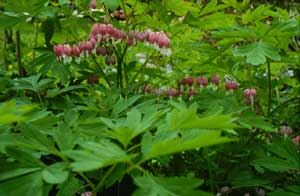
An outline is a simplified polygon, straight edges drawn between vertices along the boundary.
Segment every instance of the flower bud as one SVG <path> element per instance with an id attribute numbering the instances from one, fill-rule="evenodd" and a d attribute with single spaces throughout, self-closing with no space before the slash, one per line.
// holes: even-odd
<path id="1" fill-rule="evenodd" d="M 96 9 L 97 4 L 96 1 L 97 0 L 92 0 L 90 3 L 90 8 L 92 9 Z"/>

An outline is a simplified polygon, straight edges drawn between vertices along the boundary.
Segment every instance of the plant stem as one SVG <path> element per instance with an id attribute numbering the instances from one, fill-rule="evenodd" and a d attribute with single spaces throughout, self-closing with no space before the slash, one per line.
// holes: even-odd
<path id="1" fill-rule="evenodd" d="M 94 194 L 96 195 L 99 190 L 104 184 L 105 181 L 108 176 L 109 178 L 109 176 L 114 169 L 115 169 L 116 165 L 115 163 L 114 165 L 109 168 L 109 169 L 104 175 L 101 179 L 100 182 L 99 182 L 94 190 L 94 191 L 93 195 Z"/>
<path id="2" fill-rule="evenodd" d="M 268 60 L 267 64 L 268 74 L 268 111 L 267 113 L 269 117 L 270 113 L 271 107 L 272 97 L 272 93 L 271 95 L 272 91 L 271 78 L 271 70 L 270 63 Z"/>
<path id="3" fill-rule="evenodd" d="M 131 84 L 134 83 L 134 82 L 137 77 L 142 71 L 146 65 L 149 61 L 150 59 L 154 54 L 154 52 L 150 55 L 149 56 L 142 65 L 140 69 L 139 69 L 137 73 L 136 71 L 136 73 L 132 79 L 131 82 Z"/>
<path id="4" fill-rule="evenodd" d="M 117 79 L 118 83 L 117 87 L 123 88 L 123 74 L 122 67 L 125 55 L 127 50 L 127 46 L 126 46 L 123 51 L 121 55 L 122 56 L 118 56 L 117 54 L 118 62 L 117 74 L 118 80 Z"/>
<path id="5" fill-rule="evenodd" d="M 122 5 L 125 16 L 126 19 L 127 17 L 127 13 L 124 0 L 121 0 Z"/>
<path id="6" fill-rule="evenodd" d="M 4 70 L 8 70 L 7 55 L 7 47 L 8 39 L 7 34 L 5 29 L 4 31 L 4 39 L 3 50 L 3 54 L 2 52 L 3 56 L 3 60 Z"/>
<path id="7" fill-rule="evenodd" d="M 111 86 L 111 85 L 103 70 L 99 64 L 96 60 L 95 56 L 92 56 L 92 57 L 94 61 L 102 76 L 108 85 L 110 88 Z"/>
<path id="8" fill-rule="evenodd" d="M 92 182 L 84 175 L 85 174 L 81 172 L 77 172 L 88 184 L 92 189 L 93 191 L 93 193 L 96 189 L 95 184 L 94 186 L 93 182 Z"/>
<path id="9" fill-rule="evenodd" d="M 41 105 L 42 105 L 43 108 L 44 106 L 41 96 L 39 92 L 37 92 L 37 95 Z"/>
<path id="10" fill-rule="evenodd" d="M 38 44 L 38 38 L 39 28 L 38 30 L 39 26 L 39 23 L 37 23 L 39 22 L 35 23 L 35 31 L 34 44 L 34 48 L 36 48 Z M 35 50 L 33 50 L 33 59 L 35 59 Z"/>
<path id="11" fill-rule="evenodd" d="M 207 163 L 209 175 L 209 182 L 210 190 L 213 194 L 214 190 L 214 187 L 212 179 L 212 171 L 210 163 L 210 161 L 208 153 L 208 149 L 206 148 L 204 148 L 204 152 L 206 156 Z"/>
<path id="12" fill-rule="evenodd" d="M 23 67 L 22 68 L 21 55 L 21 40 L 20 31 L 16 31 L 16 56 L 18 65 L 19 77 L 24 77 L 25 75 L 25 71 Z"/>

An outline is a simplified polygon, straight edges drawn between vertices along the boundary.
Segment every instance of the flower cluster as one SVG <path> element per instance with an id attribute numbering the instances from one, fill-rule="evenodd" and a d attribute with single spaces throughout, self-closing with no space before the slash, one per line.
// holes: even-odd
<path id="1" fill-rule="evenodd" d="M 125 31 L 117 29 L 113 25 L 109 24 L 94 24 L 91 30 L 88 41 L 81 42 L 77 45 L 70 46 L 69 44 L 59 44 L 54 46 L 53 49 L 58 61 L 62 61 L 65 63 L 71 63 L 74 56 L 75 62 L 79 63 L 82 58 L 87 57 L 94 54 L 101 55 L 106 55 L 110 56 L 106 59 L 114 59 L 108 64 L 113 64 L 115 57 L 111 57 L 113 49 L 108 50 L 107 47 L 119 42 L 124 41 L 128 47 L 134 45 L 139 41 L 143 43 L 147 46 L 152 47 L 159 51 L 162 55 L 167 56 L 171 55 L 170 44 L 170 40 L 167 35 L 163 32 L 153 32 L 149 30 L 144 32 L 140 32 L 130 31 L 127 35 Z"/>
<path id="2" fill-rule="evenodd" d="M 195 78 L 193 77 L 186 77 L 181 79 L 178 84 L 178 88 L 170 88 L 165 91 L 161 89 L 154 89 L 154 91 L 153 92 L 155 96 L 159 96 L 160 97 L 164 95 L 165 95 L 170 98 L 174 97 L 179 97 L 185 95 L 189 97 L 191 97 L 195 96 L 197 92 L 195 88 L 194 89 L 194 85 L 198 86 L 201 89 L 207 87 L 209 83 L 208 78 L 204 76 L 200 76 Z M 234 81 L 229 81 L 228 79 L 225 84 L 225 89 L 228 90 L 236 91 L 238 88 L 238 83 Z M 218 75 L 214 74 L 211 78 L 211 84 L 213 87 L 213 89 L 220 84 L 220 80 Z M 148 94 L 152 93 L 151 87 L 149 85 L 142 87 L 142 91 L 147 94 Z"/>

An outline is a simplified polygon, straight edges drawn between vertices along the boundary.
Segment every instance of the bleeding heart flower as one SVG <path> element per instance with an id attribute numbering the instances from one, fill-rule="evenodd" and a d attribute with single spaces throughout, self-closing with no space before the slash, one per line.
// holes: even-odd
<path id="1" fill-rule="evenodd" d="M 96 9 L 97 4 L 96 1 L 97 0 L 92 0 L 90 3 L 90 8 L 92 9 Z"/>
<path id="2" fill-rule="evenodd" d="M 290 136 L 291 135 L 293 131 L 291 127 L 287 126 L 282 126 L 280 129 L 280 133 L 285 136 Z"/>
<path id="3" fill-rule="evenodd" d="M 196 80 L 196 84 L 199 86 L 206 87 L 208 84 L 208 79 L 205 77 L 198 77 Z"/>
<path id="4" fill-rule="evenodd" d="M 296 146 L 298 146 L 299 145 L 300 137 L 299 135 L 297 136 L 292 139 Z"/>
<path id="5" fill-rule="evenodd" d="M 211 77 L 213 78 L 211 79 L 213 84 L 217 86 L 218 86 L 220 82 L 219 77 L 217 74 L 215 74 Z"/>

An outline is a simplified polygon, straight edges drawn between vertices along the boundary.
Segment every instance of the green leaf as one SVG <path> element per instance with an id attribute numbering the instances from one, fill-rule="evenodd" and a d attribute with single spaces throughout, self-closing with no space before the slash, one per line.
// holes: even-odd
<path id="1" fill-rule="evenodd" d="M 296 193 L 284 191 L 274 191 L 276 192 L 272 192 L 268 193 L 268 196 L 299 196 L 299 193 Z"/>
<path id="2" fill-rule="evenodd" d="M 68 86 L 62 89 L 57 88 L 51 89 L 50 88 L 47 92 L 47 96 L 48 98 L 52 98 L 57 96 L 61 94 L 69 91 L 78 90 L 87 90 L 87 86 L 85 85 L 77 85 L 75 86 Z"/>
<path id="3" fill-rule="evenodd" d="M 27 175 L 13 179 L 6 181 L 5 181 L 0 184 L 0 195 L 19 196 L 43 196 L 45 193 L 45 186 L 43 182 L 42 177 L 40 172 L 36 172 L 29 175 Z"/>
<path id="4" fill-rule="evenodd" d="M 158 134 L 153 140 L 151 145 L 149 139 L 150 138 L 142 139 L 145 141 L 141 144 L 146 146 L 142 146 L 143 152 L 145 152 L 148 154 L 144 154 L 144 159 L 149 159 L 163 155 L 175 153 L 199 148 L 218 144 L 233 141 L 235 140 L 225 137 L 221 137 L 221 131 L 199 130 L 194 130 L 190 131 L 185 131 L 181 137 L 177 137 L 165 138 L 161 139 Z M 149 137 L 149 135 L 146 136 Z"/>
<path id="5" fill-rule="evenodd" d="M 232 176 L 230 180 L 233 186 L 233 188 L 248 187 L 254 187 L 261 186 L 272 183 L 268 180 L 260 178 L 252 174 L 251 172 L 247 171 L 239 171 L 239 172 L 235 174 L 237 175 L 233 177 Z"/>
<path id="6" fill-rule="evenodd" d="M 129 107 L 142 97 L 141 95 L 137 95 L 133 96 L 127 99 L 125 98 L 126 99 L 121 98 L 115 103 L 113 108 L 112 115 L 115 116 L 119 114 Z"/>
<path id="7" fill-rule="evenodd" d="M 48 183 L 53 184 L 59 184 L 64 182 L 68 177 L 69 173 L 67 170 L 67 165 L 64 163 L 57 163 L 53 164 L 44 169 L 42 172 L 43 179 Z"/>
<path id="8" fill-rule="evenodd" d="M 15 159 L 22 164 L 23 167 L 34 167 L 32 168 L 40 167 L 44 167 L 44 164 L 36 157 L 31 152 L 27 151 L 24 149 L 17 148 L 17 147 L 10 146 L 6 148 L 6 152 L 10 157 Z"/>
<path id="9" fill-rule="evenodd" d="M 120 1 L 118 0 L 101 0 L 102 4 L 103 2 L 105 6 L 112 11 L 116 10 L 120 5 Z"/>
<path id="10" fill-rule="evenodd" d="M 24 136 L 24 140 L 22 140 L 22 143 L 29 144 L 33 147 L 46 152 L 50 150 L 55 150 L 54 142 L 45 134 L 40 131 L 40 129 L 32 124 L 23 122 L 23 123 L 20 124 L 20 127 L 22 136 Z"/>
<path id="11" fill-rule="evenodd" d="M 169 1 L 164 1 L 166 8 L 171 11 L 176 15 L 181 16 L 183 16 L 189 11 L 195 10 L 192 3 L 190 2 L 186 2 L 179 0 L 167 0 Z"/>
<path id="12" fill-rule="evenodd" d="M 17 105 L 15 101 L 14 100 L 10 100 L 12 101 L 1 103 L 0 106 L 0 124 L 9 124 L 13 122 L 20 122 L 25 120 L 26 118 L 25 114 L 29 111 L 33 109 L 36 106 L 34 105 Z"/>
<path id="13" fill-rule="evenodd" d="M 58 146 L 61 151 L 67 150 L 71 150 L 76 144 L 76 139 L 78 136 L 78 134 L 75 134 L 72 130 L 68 125 L 67 123 L 59 123 L 53 134 L 54 139 Z"/>
<path id="14" fill-rule="evenodd" d="M 48 86 L 48 85 L 54 80 L 49 78 L 45 79 L 40 79 L 41 75 L 42 74 L 38 74 L 26 78 L 16 79 L 15 80 L 15 89 L 20 90 L 30 90 L 36 92 L 38 92 L 42 90 Z"/>
<path id="15" fill-rule="evenodd" d="M 11 178 L 17 177 L 23 175 L 31 173 L 37 171 L 41 169 L 40 167 L 35 167 L 37 168 L 15 168 L 3 171 L 1 169 L 0 177 L 0 181 L 7 180 Z"/>
<path id="16" fill-rule="evenodd" d="M 102 118 L 100 119 L 113 131 L 109 131 L 109 135 L 114 138 L 121 142 L 126 149 L 127 146 L 131 140 L 151 127 L 156 120 L 165 112 L 163 111 L 157 111 L 150 113 L 144 114 L 143 118 L 141 113 L 138 109 L 134 108 L 127 113 L 127 117 L 124 121 L 124 119 L 118 119 L 115 124 L 114 122 L 113 124 L 113 120 Z"/>
<path id="17" fill-rule="evenodd" d="M 81 150 L 75 150 L 65 151 L 64 154 L 65 154 L 69 157 L 75 161 L 71 164 L 71 165 L 75 172 L 76 171 L 88 171 L 97 169 L 117 163 L 121 162 L 125 162 L 131 159 L 132 156 L 126 154 L 120 147 L 113 143 L 106 140 L 102 140 L 98 143 L 92 142 L 88 142 L 81 144 L 82 148 Z"/>
<path id="18" fill-rule="evenodd" d="M 263 167 L 272 171 L 278 172 L 282 172 L 292 170 L 299 170 L 299 164 L 294 165 L 291 161 L 277 158 L 269 157 L 265 158 L 264 158 L 253 160 L 251 163 L 252 165 L 260 167 Z"/>
<path id="19" fill-rule="evenodd" d="M 10 28 L 19 23 L 25 22 L 25 17 L 16 13 L 12 12 L 0 12 L 0 29 L 6 29 Z"/>
<path id="20" fill-rule="evenodd" d="M 79 190 L 83 183 L 78 179 L 74 176 L 71 176 L 63 183 L 58 186 L 59 188 L 59 192 L 58 190 L 57 196 L 68 196 L 75 195 L 75 193 Z"/>
<path id="21" fill-rule="evenodd" d="M 152 196 L 205 196 L 213 196 L 210 194 L 196 189 L 203 183 L 203 180 L 198 179 L 194 178 L 184 177 L 164 177 L 142 176 L 137 176 L 139 177 L 134 177 L 134 180 L 135 184 L 140 188 L 134 192 L 133 196 L 145 196 L 143 195 Z"/>
<path id="22" fill-rule="evenodd" d="M 258 42 L 252 43 L 238 48 L 234 50 L 234 56 L 242 56 L 246 57 L 246 62 L 251 64 L 254 65 L 258 65 L 266 63 L 267 59 L 267 57 L 275 61 L 279 61 L 281 58 L 279 54 L 279 50 L 280 49 L 276 48 L 270 44 L 262 41 L 260 41 Z"/>
<path id="23" fill-rule="evenodd" d="M 252 161 L 251 164 L 257 167 L 261 167 L 277 172 L 282 172 L 292 170 L 300 170 L 299 165 L 299 156 L 297 153 L 296 148 L 294 144 L 290 138 L 284 138 L 274 137 L 272 143 L 268 146 L 268 150 L 278 156 L 280 158 L 268 156 L 270 157 L 263 157 Z"/>
<path id="24" fill-rule="evenodd" d="M 198 116 L 196 110 L 191 108 L 188 109 L 186 108 L 179 109 L 181 110 L 176 109 L 167 114 L 167 118 L 167 122 L 166 122 L 168 130 L 185 129 L 195 129 L 193 128 L 202 129 L 222 129 L 235 128 L 238 126 L 231 122 L 232 120 L 231 116 L 229 115 L 217 115 L 200 118 Z"/>
<path id="25" fill-rule="evenodd" d="M 239 118 L 239 122 L 241 126 L 249 129 L 256 128 L 269 132 L 277 132 L 277 130 L 271 123 L 267 122 L 265 118 L 261 116 L 256 115 L 252 113 L 245 113 Z"/>

